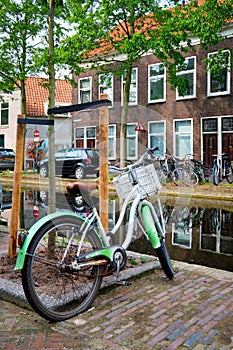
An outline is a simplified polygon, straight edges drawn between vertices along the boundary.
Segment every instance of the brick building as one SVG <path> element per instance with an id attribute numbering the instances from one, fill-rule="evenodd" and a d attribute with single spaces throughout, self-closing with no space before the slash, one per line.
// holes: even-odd
<path id="1" fill-rule="evenodd" d="M 194 154 L 196 158 L 203 159 L 205 164 L 212 164 L 213 159 L 212 154 L 226 152 L 233 161 L 233 71 L 231 66 L 233 41 L 233 25 L 229 24 L 222 33 L 227 38 L 208 52 L 201 50 L 196 40 L 196 52 L 187 54 L 185 62 L 179 72 L 185 80 L 185 95 L 181 97 L 177 91 L 171 90 L 169 85 L 166 81 L 166 69 L 153 54 L 148 54 L 142 57 L 134 67 L 132 74 L 127 130 L 127 159 L 136 160 L 145 147 L 158 146 L 163 153 L 169 153 L 181 158 L 187 153 Z M 109 110 L 109 160 L 116 161 L 119 157 L 119 127 L 122 102 L 124 79 L 120 79 L 112 74 L 107 76 L 99 75 L 97 71 L 87 70 L 75 79 L 79 87 L 73 90 L 73 103 L 91 102 L 99 99 L 101 93 L 107 93 L 114 105 Z M 98 109 L 73 113 L 74 145 L 79 146 L 98 148 L 98 137 L 99 123 Z M 219 47 L 227 54 L 228 67 L 223 68 L 216 74 L 207 73 L 205 59 L 211 56 L 213 59 Z M 134 130 L 140 120 L 147 132 L 138 132 Z"/>

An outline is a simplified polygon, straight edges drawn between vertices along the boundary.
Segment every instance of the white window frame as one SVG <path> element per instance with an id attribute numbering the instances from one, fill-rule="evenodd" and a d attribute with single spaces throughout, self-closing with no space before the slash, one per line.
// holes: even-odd
<path id="1" fill-rule="evenodd" d="M 166 69 L 164 64 L 162 63 L 155 63 L 157 64 L 152 64 L 148 66 L 148 103 L 152 103 L 165 102 L 166 100 Z M 164 79 L 163 80 L 163 98 L 153 99 L 151 97 L 151 84 L 153 80 L 157 80 L 156 81 Z M 150 71 L 152 67 L 156 66 L 160 66 L 162 65 L 164 69 L 164 73 L 162 74 L 155 75 L 151 76 Z"/>
<path id="2" fill-rule="evenodd" d="M 177 74 L 179 76 L 184 76 L 189 74 L 193 74 L 193 92 L 192 94 L 188 94 L 183 96 L 184 95 L 179 95 L 178 88 L 176 90 L 176 100 L 182 100 L 187 99 L 196 98 L 196 56 L 192 56 L 190 57 L 186 57 L 184 63 L 184 64 L 188 62 L 188 60 L 193 59 L 194 59 L 194 68 L 187 70 L 183 70 L 178 71 Z M 179 66 L 178 69 L 179 70 Z"/>
<path id="3" fill-rule="evenodd" d="M 116 158 L 116 124 L 110 124 L 108 127 L 108 140 L 112 140 L 113 144 L 112 156 L 108 155 L 108 159 L 111 160 L 115 160 Z M 109 128 L 112 127 L 113 127 L 113 134 L 110 135 L 109 132 Z M 109 148 L 110 143 L 109 141 L 108 146 Z"/>
<path id="4" fill-rule="evenodd" d="M 3 101 L 1 102 L 0 103 L 0 114 L 1 112 L 0 119 L 0 127 L 5 127 L 9 126 L 10 110 L 10 105 L 9 101 Z M 2 124 L 2 111 L 5 111 L 6 110 L 8 111 L 7 124 Z M 2 106 L 3 104 L 7 104 L 8 106 L 7 108 L 3 108 Z"/>
<path id="5" fill-rule="evenodd" d="M 160 153 L 165 154 L 166 152 L 166 122 L 165 120 L 163 121 L 149 121 L 148 124 L 148 147 L 151 148 L 152 146 L 151 141 L 151 137 L 163 137 L 163 149 L 159 148 Z M 157 132 L 152 132 L 150 131 L 152 123 L 153 124 L 161 124 L 161 122 L 164 126 L 164 131 L 163 133 Z"/>
<path id="6" fill-rule="evenodd" d="M 135 84 L 135 88 L 136 96 L 135 101 L 129 101 L 129 105 L 137 105 L 138 103 L 138 68 L 136 67 L 134 68 L 132 68 L 131 82 L 130 91 L 132 91 L 131 88 L 133 84 Z M 123 95 L 124 87 L 125 83 L 124 76 L 122 76 L 121 91 L 121 103 L 123 106 Z M 135 79 L 133 79 L 133 71 L 136 71 L 136 75 Z"/>
<path id="7" fill-rule="evenodd" d="M 89 76 L 89 77 L 80 78 L 79 81 L 79 88 L 78 92 L 79 96 L 78 95 L 78 100 L 80 104 L 82 103 L 86 103 L 84 102 L 82 102 L 82 98 L 81 96 L 82 92 L 90 91 L 90 100 L 86 102 L 92 102 L 92 77 Z M 82 88 L 81 90 L 81 81 L 89 79 L 90 81 L 90 86 L 87 88 Z"/>
<path id="8" fill-rule="evenodd" d="M 74 144 L 76 144 L 76 141 L 79 140 L 84 140 L 84 146 L 82 147 L 87 148 L 87 140 L 90 139 L 95 139 L 95 145 L 96 143 L 96 126 L 82 126 L 74 128 L 74 138 L 75 136 Z M 87 134 L 87 129 L 90 128 L 94 128 L 95 130 L 95 137 L 91 138 L 89 137 L 88 139 Z M 84 137 L 82 138 L 77 138 L 76 135 L 76 130 L 78 129 L 83 129 L 84 133 Z"/>
<path id="9" fill-rule="evenodd" d="M 113 92 L 114 94 L 113 85 L 113 74 L 111 73 L 107 73 L 109 74 L 100 74 L 99 77 L 99 99 L 101 94 L 106 94 L 108 95 L 108 99 L 113 102 Z M 110 79 L 110 86 L 108 86 L 108 85 L 104 79 L 105 75 L 108 80 L 108 76 Z M 102 79 L 103 76 L 103 81 Z"/>
<path id="10" fill-rule="evenodd" d="M 227 84 L 226 90 L 222 91 L 211 92 L 211 72 L 209 71 L 207 71 L 207 96 L 211 97 L 214 96 L 218 96 L 223 95 L 230 94 L 230 81 L 231 75 L 230 64 L 231 58 L 230 54 L 230 50 L 224 50 L 221 52 L 228 52 L 229 56 L 228 67 L 227 66 L 226 79 L 226 86 Z M 216 52 L 210 52 L 212 53 L 208 53 L 208 58 L 209 60 L 210 56 L 215 55 L 218 53 Z"/>
<path id="11" fill-rule="evenodd" d="M 175 157 L 182 159 L 184 158 L 185 154 L 193 154 L 193 120 L 192 118 L 188 118 L 186 119 L 174 119 L 173 124 L 174 135 L 173 146 L 173 153 Z M 177 150 L 177 136 L 179 137 L 186 136 L 184 135 L 190 136 L 190 149 L 188 149 L 186 148 L 184 143 L 184 147 L 182 149 L 185 151 L 181 152 L 180 150 L 178 155 Z M 190 121 L 190 131 L 176 131 L 176 123 L 186 122 L 189 121 Z"/>
<path id="12" fill-rule="evenodd" d="M 129 135 L 128 132 L 128 126 L 133 126 L 135 128 L 137 124 L 138 123 L 127 123 L 126 128 L 126 159 L 129 160 L 133 160 L 138 159 L 138 132 L 135 131 L 135 133 Z M 128 141 L 134 139 L 135 139 L 135 156 L 132 156 L 128 155 Z"/>

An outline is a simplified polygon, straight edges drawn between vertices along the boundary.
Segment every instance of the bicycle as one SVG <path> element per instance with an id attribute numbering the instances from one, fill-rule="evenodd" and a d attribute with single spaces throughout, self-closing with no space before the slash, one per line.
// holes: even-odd
<path id="1" fill-rule="evenodd" d="M 178 158 L 172 157 L 166 154 L 164 154 L 164 161 L 161 166 L 165 175 L 166 181 L 172 180 L 176 186 L 179 186 L 181 183 L 182 182 L 180 177 L 181 169 L 179 162 L 180 161 Z"/>
<path id="2" fill-rule="evenodd" d="M 140 159 L 135 163 L 118 170 L 122 172 L 115 180 L 116 189 L 122 205 L 118 220 L 111 232 L 105 232 L 97 210 L 91 198 L 91 192 L 97 188 L 96 184 L 76 182 L 67 185 L 68 192 L 77 195 L 80 191 L 90 205 L 90 213 L 86 219 L 73 212 L 57 212 L 46 216 L 34 224 L 28 232 L 20 231 L 18 236 L 20 245 L 15 268 L 22 270 L 22 283 L 25 294 L 29 303 L 38 314 L 48 320 L 55 322 L 65 320 L 86 311 L 93 303 L 99 291 L 103 277 L 116 272 L 116 285 L 129 285 L 129 282 L 119 280 L 120 271 L 125 267 L 127 259 L 126 250 L 131 241 L 136 223 L 151 243 L 156 252 L 162 268 L 169 279 L 173 279 L 174 271 L 164 242 L 165 234 L 165 226 L 163 218 L 162 208 L 158 194 L 161 185 L 158 178 L 153 164 L 144 165 L 145 161 L 153 161 L 155 149 L 148 149 Z M 130 206 L 130 212 L 126 236 L 122 245 L 110 245 L 109 241 L 121 227 L 128 206 Z M 157 208 L 145 198 L 156 194 Z"/>
<path id="3" fill-rule="evenodd" d="M 193 169 L 198 178 L 198 182 L 204 182 L 202 181 L 210 182 L 210 178 L 212 174 L 211 168 L 208 166 L 204 166 L 202 161 L 200 161 L 196 159 L 192 158 L 191 161 L 193 164 L 194 162 Z"/>
<path id="4" fill-rule="evenodd" d="M 215 157 L 212 172 L 212 176 L 214 185 L 219 185 L 219 184 L 225 177 L 229 184 L 233 183 L 233 171 L 231 163 L 227 154 L 223 153 L 221 154 L 215 154 L 211 156 Z"/>

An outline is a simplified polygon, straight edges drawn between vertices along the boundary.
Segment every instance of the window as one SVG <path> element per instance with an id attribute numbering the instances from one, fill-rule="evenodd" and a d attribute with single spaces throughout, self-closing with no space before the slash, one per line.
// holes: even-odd
<path id="1" fill-rule="evenodd" d="M 79 103 L 85 103 L 90 102 L 92 101 L 91 88 L 91 84 L 92 82 L 91 77 L 87 77 L 89 78 L 85 78 L 79 79 Z"/>
<path id="2" fill-rule="evenodd" d="M 109 125 L 108 130 L 108 158 L 111 160 L 116 159 L 116 125 Z"/>
<path id="3" fill-rule="evenodd" d="M 133 105 L 137 104 L 137 68 L 133 68 L 132 70 L 131 79 L 130 91 L 129 104 Z M 124 73 L 122 80 L 122 104 L 123 102 L 123 93 L 125 85 L 125 75 Z"/>
<path id="4" fill-rule="evenodd" d="M 127 123 L 126 141 L 126 158 L 129 160 L 138 158 L 137 145 L 137 132 L 134 130 L 136 126 L 136 123 L 130 124 L 132 123 L 128 124 Z"/>
<path id="5" fill-rule="evenodd" d="M 174 146 L 175 154 L 173 154 L 177 157 L 182 158 L 187 154 L 191 154 L 193 153 L 193 149 L 192 128 L 192 122 L 191 118 L 186 120 L 175 120 L 174 123 L 175 133 L 174 137 L 176 138 L 174 140 L 175 144 Z"/>
<path id="6" fill-rule="evenodd" d="M 166 131 L 165 122 L 163 121 L 161 122 L 149 122 L 149 128 L 148 126 L 149 131 L 148 140 L 148 144 L 149 148 L 155 147 L 159 147 L 159 149 L 162 154 L 166 153 L 166 143 L 165 136 L 166 138 L 165 129 Z"/>
<path id="7" fill-rule="evenodd" d="M 178 71 L 177 75 L 178 75 L 183 78 L 184 88 L 184 92 L 180 93 L 177 88 L 177 99 L 193 98 L 196 97 L 196 57 L 188 57 L 190 58 L 186 58 L 184 62 L 178 67 Z"/>
<path id="8" fill-rule="evenodd" d="M 166 78 L 166 74 L 165 68 L 163 64 L 159 63 L 159 64 L 148 65 L 148 101 L 149 103 L 165 101 L 166 97 L 166 83 L 165 85 Z"/>
<path id="9" fill-rule="evenodd" d="M 0 125 L 8 125 L 9 123 L 9 103 L 7 102 L 2 102 L 1 104 L 0 102 L 1 108 L 1 116 Z"/>
<path id="10" fill-rule="evenodd" d="M 96 127 L 92 126 L 90 127 L 84 127 L 76 128 L 75 131 L 75 147 L 86 148 L 95 148 L 96 146 Z"/>
<path id="11" fill-rule="evenodd" d="M 208 96 L 212 96 L 228 94 L 230 93 L 230 51 L 228 50 L 224 50 L 226 51 L 221 51 L 221 53 L 216 53 L 218 52 L 208 54 L 208 59 L 209 69 L 207 75 L 208 92 Z M 216 63 L 214 66 L 214 62 Z"/>
<path id="12" fill-rule="evenodd" d="M 101 74 L 99 77 L 99 96 L 102 94 L 106 94 L 108 95 L 108 99 L 113 102 L 113 74 L 109 73 L 110 74 Z"/>

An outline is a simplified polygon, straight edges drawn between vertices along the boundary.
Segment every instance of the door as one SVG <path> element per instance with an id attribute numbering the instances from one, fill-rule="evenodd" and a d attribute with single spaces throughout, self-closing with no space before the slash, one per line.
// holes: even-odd
<path id="1" fill-rule="evenodd" d="M 226 153 L 231 161 L 233 160 L 233 133 L 223 133 L 222 136 L 222 153 Z"/>
<path id="2" fill-rule="evenodd" d="M 203 160 L 204 166 L 208 166 L 212 167 L 214 158 L 212 155 L 215 154 L 217 154 L 218 151 L 217 144 L 218 139 L 217 134 L 203 134 Z"/>

